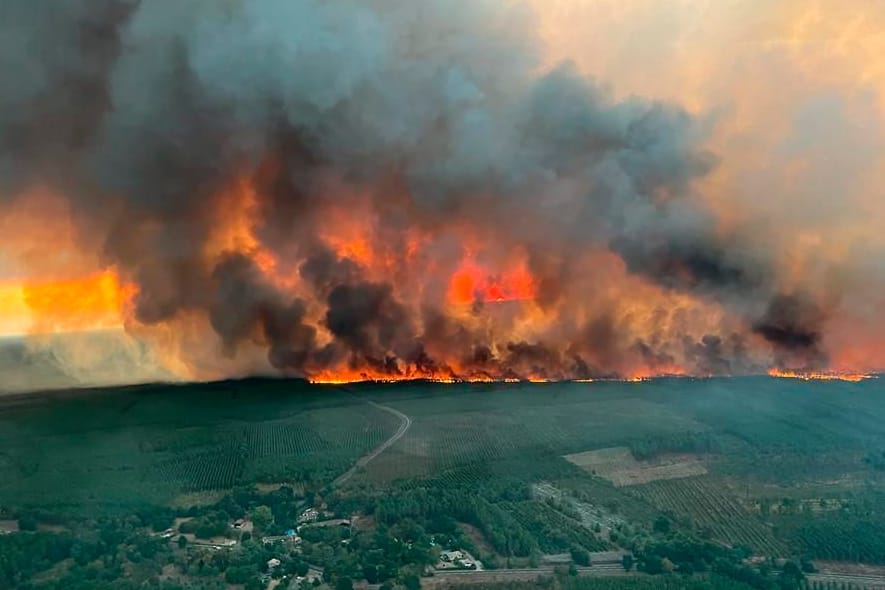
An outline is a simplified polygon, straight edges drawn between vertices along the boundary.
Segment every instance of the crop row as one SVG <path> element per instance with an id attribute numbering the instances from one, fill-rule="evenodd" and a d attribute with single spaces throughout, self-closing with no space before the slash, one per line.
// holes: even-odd
<path id="1" fill-rule="evenodd" d="M 778 554 L 784 549 L 764 524 L 749 513 L 738 502 L 719 486 L 710 483 L 703 478 L 687 478 L 678 480 L 660 481 L 630 488 L 631 492 L 662 510 L 688 516 L 696 526 L 709 529 L 712 533 L 713 537 L 733 545 L 742 544 L 770 554 Z"/>
<path id="2" fill-rule="evenodd" d="M 241 481 L 245 463 L 242 455 L 229 448 L 227 453 L 224 449 L 220 449 L 216 452 L 204 453 L 196 455 L 184 455 L 167 460 L 158 464 L 150 475 L 150 479 L 177 483 L 179 488 L 188 491 L 194 491 L 232 487 Z"/>
<path id="3" fill-rule="evenodd" d="M 298 423 L 277 423 L 268 425 L 262 424 L 251 424 L 242 428 L 234 434 L 234 438 L 248 456 L 253 457 L 298 456 L 314 453 L 328 453 L 331 449 L 360 453 L 374 446 L 384 439 L 386 432 L 379 426 L 348 429 L 336 428 L 320 431 Z"/>

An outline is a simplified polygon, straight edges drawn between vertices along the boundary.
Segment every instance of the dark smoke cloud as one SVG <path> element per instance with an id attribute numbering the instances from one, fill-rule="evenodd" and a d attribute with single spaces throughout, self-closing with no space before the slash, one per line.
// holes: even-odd
<path id="1" fill-rule="evenodd" d="M 764 313 L 753 325 L 753 330 L 772 343 L 778 354 L 780 364 L 793 365 L 799 364 L 802 368 L 812 368 L 824 365 L 826 361 L 824 352 L 820 348 L 821 332 L 824 316 L 823 312 L 814 302 L 803 296 L 779 294 L 771 300 Z"/>
<path id="2" fill-rule="evenodd" d="M 299 368 L 307 365 L 315 348 L 315 328 L 303 323 L 306 310 L 304 303 L 297 299 L 287 300 L 264 279 L 262 274 L 251 259 L 241 255 L 232 254 L 217 264 L 212 275 L 214 299 L 210 305 L 209 314 L 212 326 L 222 339 L 229 354 L 233 354 L 240 342 L 253 338 L 261 338 L 269 348 L 269 359 L 272 365 L 279 368 L 295 367 Z"/>
<path id="3" fill-rule="evenodd" d="M 379 358 L 384 356 L 385 351 L 397 351 L 401 355 L 409 348 L 414 338 L 406 311 L 393 297 L 391 286 L 369 283 L 358 283 L 351 285 L 339 285 L 332 290 L 328 298 L 328 307 L 325 317 L 325 324 L 334 336 L 355 352 L 363 355 L 368 358 Z"/>
<path id="4" fill-rule="evenodd" d="M 379 229 L 393 236 L 412 223 L 435 228 L 451 217 L 483 226 L 513 220 L 510 226 L 494 230 L 504 243 L 529 245 L 531 270 L 539 279 L 539 303 L 551 310 L 562 298 L 579 255 L 590 247 L 608 248 L 623 258 L 629 270 L 671 289 L 706 296 L 745 316 L 753 331 L 781 349 L 819 357 L 821 314 L 811 304 L 777 293 L 768 259 L 749 254 L 740 236 L 720 238 L 714 216 L 693 197 L 693 184 L 716 166 L 715 158 L 701 147 L 709 129 L 678 107 L 637 99 L 618 103 L 567 64 L 538 78 L 531 20 L 525 11 L 495 0 L 334 0 L 194 0 L 177 2 L 6 0 L 0 10 L 0 53 L 6 82 L 0 90 L 0 180 L 4 188 L 49 181 L 72 200 L 78 218 L 103 221 L 106 258 L 138 283 L 137 315 L 145 323 L 165 321 L 185 311 L 203 310 L 230 354 L 246 341 L 262 341 L 274 366 L 305 372 L 343 358 L 389 372 L 400 371 L 396 359 L 407 359 L 422 372 L 445 371 L 439 352 L 457 350 L 476 371 L 561 378 L 606 375 L 628 354 L 662 367 L 675 361 L 664 345 L 622 342 L 616 322 L 603 311 L 564 350 L 549 343 L 516 341 L 494 348 L 491 333 L 446 317 L 438 308 L 439 294 L 426 294 L 418 315 L 386 282 L 364 278 L 357 263 L 325 249 L 316 233 L 319 210 L 339 196 L 328 189 L 328 178 L 369 191 L 376 210 L 384 210 Z M 271 285 L 248 257 L 234 252 L 217 261 L 203 255 L 219 191 L 246 169 L 261 196 L 257 235 L 278 253 L 301 261 L 297 271 L 325 304 L 321 322 L 334 341 L 320 346 L 305 302 Z M 710 334 L 679 346 L 700 373 L 730 373 L 741 368 L 739 346 Z M 372 190 L 393 183 L 397 191 Z"/>
<path id="5" fill-rule="evenodd" d="M 121 51 L 120 28 L 131 14 L 134 4 L 112 0 L 51 0 L 35 3 L 24 0 L 11 0 L 0 5 L 0 70 L 4 71 L 0 94 L 0 193 L 8 195 L 22 188 L 35 174 L 44 180 L 55 178 L 64 179 L 78 174 L 74 164 L 93 139 L 103 118 L 112 106 L 107 80 Z"/>
<path id="6" fill-rule="evenodd" d="M 340 258 L 331 250 L 322 246 L 304 261 L 299 268 L 300 275 L 310 283 L 318 293 L 325 297 L 337 286 L 348 284 L 358 280 L 361 275 L 359 266 L 348 258 Z"/>

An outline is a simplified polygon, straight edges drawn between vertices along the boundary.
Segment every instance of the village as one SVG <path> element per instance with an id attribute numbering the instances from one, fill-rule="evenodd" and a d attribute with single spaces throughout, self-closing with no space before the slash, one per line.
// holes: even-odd
<path id="1" fill-rule="evenodd" d="M 244 543 L 254 540 L 259 540 L 262 546 L 271 550 L 275 554 L 264 562 L 264 570 L 258 579 L 266 590 L 312 588 L 320 586 L 325 582 L 323 566 L 308 563 L 294 572 L 289 572 L 284 566 L 291 556 L 302 555 L 303 533 L 309 529 L 338 529 L 346 532 L 348 536 L 361 526 L 361 516 L 355 513 L 346 518 L 337 517 L 323 506 L 304 508 L 291 528 L 284 529 L 280 534 L 257 534 L 262 532 L 248 515 L 228 521 L 227 528 L 222 533 L 206 538 L 199 535 L 188 526 L 194 519 L 190 517 L 177 518 L 171 527 L 155 534 L 158 538 L 176 541 L 179 549 L 184 552 L 209 553 L 235 551 Z M 435 563 L 424 568 L 423 575 L 428 576 L 448 572 L 484 572 L 484 565 L 466 549 L 458 547 L 445 547 L 432 539 L 429 543 L 432 553 L 438 556 Z M 379 588 L 383 585 L 365 580 L 354 580 L 353 588 Z M 340 539 L 341 545 L 348 545 L 350 538 Z M 405 540 L 405 546 L 410 549 L 415 542 Z"/>

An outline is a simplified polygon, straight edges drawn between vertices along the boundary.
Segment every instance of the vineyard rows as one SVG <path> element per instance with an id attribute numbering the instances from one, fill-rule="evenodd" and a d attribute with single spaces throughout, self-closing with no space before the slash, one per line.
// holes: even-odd
<path id="1" fill-rule="evenodd" d="M 151 475 L 155 478 L 175 484 L 178 489 L 188 492 L 232 487 L 241 481 L 244 470 L 244 458 L 241 453 L 236 452 L 232 449 L 220 449 L 216 452 L 204 453 L 197 455 L 182 455 L 159 464 Z"/>
<path id="2" fill-rule="evenodd" d="M 720 487 L 703 478 L 688 478 L 677 480 L 657 481 L 645 485 L 626 488 L 633 494 L 664 511 L 671 511 L 676 514 L 689 516 L 697 527 L 710 529 L 714 538 L 733 545 L 745 545 L 768 554 L 777 555 L 784 551 L 782 544 L 775 539 L 769 529 L 741 506 L 739 502 L 729 495 Z"/>

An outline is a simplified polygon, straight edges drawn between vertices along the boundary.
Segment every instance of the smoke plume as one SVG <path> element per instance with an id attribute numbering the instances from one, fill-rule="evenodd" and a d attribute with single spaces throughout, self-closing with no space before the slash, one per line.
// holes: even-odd
<path id="1" fill-rule="evenodd" d="M 500 0 L 190 0 L 183 2 L 138 2 L 134 0 L 7 0 L 0 12 L 0 183 L 0 211 L 8 210 L 36 187 L 61 199 L 76 235 L 76 249 L 92 253 L 98 269 L 112 271 L 131 292 L 121 310 L 127 332 L 168 360 L 170 370 L 190 379 L 276 370 L 317 379 L 429 377 L 451 379 L 581 379 L 673 373 L 710 375 L 755 372 L 774 366 L 824 369 L 829 362 L 825 333 L 844 296 L 784 272 L 784 259 L 763 227 L 732 221 L 707 191 L 728 160 L 716 153 L 717 119 L 670 102 L 617 95 L 570 63 L 547 63 L 532 6 Z"/>

